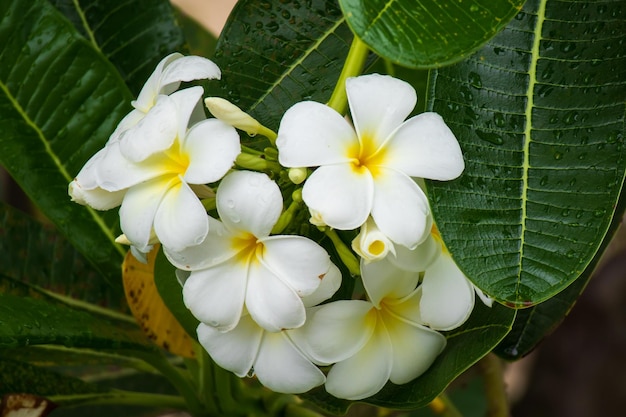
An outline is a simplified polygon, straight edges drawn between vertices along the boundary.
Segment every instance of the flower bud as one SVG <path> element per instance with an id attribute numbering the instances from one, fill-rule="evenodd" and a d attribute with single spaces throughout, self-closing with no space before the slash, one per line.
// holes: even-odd
<path id="1" fill-rule="evenodd" d="M 352 242 L 352 249 L 367 262 L 376 261 L 385 258 L 390 251 L 395 255 L 395 249 L 393 244 L 386 235 L 379 230 L 372 217 L 368 217 L 367 221 L 362 225 L 359 233 Z"/>
<path id="2" fill-rule="evenodd" d="M 288 171 L 288 176 L 292 183 L 296 184 L 297 185 L 301 184 L 307 177 L 308 173 L 306 168 L 290 168 Z"/>
<path id="3" fill-rule="evenodd" d="M 205 99 L 205 104 L 209 111 L 218 119 L 236 128 L 244 131 L 252 136 L 261 132 L 262 126 L 258 121 L 227 100 L 217 97 L 210 97 Z"/>

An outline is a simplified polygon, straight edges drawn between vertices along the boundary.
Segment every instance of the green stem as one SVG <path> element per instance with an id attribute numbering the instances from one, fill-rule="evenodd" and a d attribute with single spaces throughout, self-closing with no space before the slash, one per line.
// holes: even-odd
<path id="1" fill-rule="evenodd" d="M 336 249 L 339 256 L 344 264 L 348 269 L 350 273 L 354 276 L 360 275 L 360 264 L 358 259 L 337 234 L 335 230 L 329 227 L 326 227 L 325 232 L 326 236 L 330 239 Z"/>
<path id="2" fill-rule="evenodd" d="M 208 413 L 211 415 L 220 415 L 218 406 L 216 403 L 216 389 L 214 375 L 214 364 L 205 349 L 199 346 L 196 350 L 197 361 L 199 369 L 198 394 L 202 398 Z"/>
<path id="3" fill-rule="evenodd" d="M 242 153 L 237 156 L 235 163 L 240 167 L 245 169 L 249 169 L 255 171 L 272 171 L 278 174 L 283 168 L 276 162 L 269 161 L 265 159 L 258 156 L 245 153 Z"/>
<path id="4" fill-rule="evenodd" d="M 170 364 L 164 356 L 151 354 L 142 355 L 142 359 L 151 365 L 160 372 L 163 376 L 167 378 L 170 382 L 178 391 L 184 399 L 191 414 L 196 415 L 205 415 L 205 408 L 198 397 L 193 382 L 188 374 L 186 375 L 182 373 L 182 370 Z"/>
<path id="5" fill-rule="evenodd" d="M 347 78 L 359 75 L 362 71 L 368 54 L 369 49 L 356 35 L 353 40 L 345 62 L 343 68 L 331 97 L 327 105 L 329 106 L 341 114 L 345 114 L 347 110 L 347 98 L 345 84 Z"/>
<path id="6" fill-rule="evenodd" d="M 485 387 L 487 402 L 487 417 L 507 417 L 510 415 L 503 376 L 502 364 L 501 359 L 491 352 L 480 361 L 478 365 L 484 378 Z"/>
<path id="7" fill-rule="evenodd" d="M 433 413 L 439 416 L 446 417 L 462 417 L 462 415 L 450 399 L 444 392 L 437 397 L 430 403 L 429 402 L 429 407 Z"/>
<path id="8" fill-rule="evenodd" d="M 49 396 L 48 399 L 56 404 L 63 406 L 92 405 L 128 405 L 173 408 L 181 410 L 188 410 L 187 404 L 185 400 L 177 396 L 116 390 L 111 392 L 87 394 L 59 395 Z"/>

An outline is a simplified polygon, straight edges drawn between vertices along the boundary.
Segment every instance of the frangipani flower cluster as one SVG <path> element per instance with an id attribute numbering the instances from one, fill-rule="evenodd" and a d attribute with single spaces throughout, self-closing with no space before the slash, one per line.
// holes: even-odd
<path id="1" fill-rule="evenodd" d="M 210 60 L 173 54 L 162 60 L 103 149 L 92 157 L 68 187 L 73 200 L 103 211 L 119 206 L 122 238 L 139 257 L 159 241 L 167 258 L 178 270 L 184 303 L 198 320 L 197 339 L 217 364 L 239 376 L 255 374 L 261 383 L 277 392 L 300 393 L 322 385 L 334 396 L 355 400 L 374 395 L 388 382 L 406 384 L 427 370 L 446 346 L 446 337 L 440 333 L 461 326 L 472 312 L 476 292 L 488 303 L 456 266 L 433 225 L 428 200 L 418 183 L 421 179 L 452 180 L 464 170 L 463 156 L 454 135 L 436 113 L 424 113 L 406 120 L 418 100 L 412 86 L 398 79 L 376 74 L 350 78 L 345 84 L 354 127 L 340 114 L 324 104 L 309 101 L 296 104 L 284 114 L 277 135 L 232 104 L 215 97 L 204 101 L 216 118 L 207 119 L 201 106 L 204 92 L 200 86 L 179 89 L 181 81 L 220 78 L 220 70 Z M 331 240 L 338 252 L 357 259 L 365 295 L 329 302 L 342 283 L 342 274 L 320 242 L 297 234 L 302 225 L 293 223 L 303 209 L 308 211 L 312 225 L 325 233 L 335 229 L 353 231 L 352 251 L 340 240 Z M 269 156 L 248 167 L 245 162 L 258 157 L 241 146 L 237 129 L 268 136 L 280 165 L 267 171 Z M 291 196 L 287 210 L 284 196 Z"/>

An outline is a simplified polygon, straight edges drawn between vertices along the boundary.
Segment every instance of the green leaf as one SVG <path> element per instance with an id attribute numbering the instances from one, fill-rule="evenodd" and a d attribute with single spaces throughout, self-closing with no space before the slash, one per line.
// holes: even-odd
<path id="1" fill-rule="evenodd" d="M 162 249 L 160 249 L 155 262 L 154 277 L 156 287 L 163 301 L 167 307 L 187 333 L 195 340 L 197 340 L 196 328 L 200 322 L 192 315 L 183 302 L 182 287 L 176 276 L 176 269 L 167 259 L 164 254 Z"/>
<path id="2" fill-rule="evenodd" d="M 527 355 L 548 335 L 557 327 L 573 307 L 582 292 L 595 272 L 596 268 L 622 221 L 622 215 L 614 217 L 609 232 L 603 241 L 598 251 L 583 273 L 568 287 L 553 297 L 533 307 L 519 310 L 511 331 L 494 350 L 497 355 L 508 360 L 517 360 Z M 626 206 L 626 195 L 622 194 L 615 213 L 623 213 Z"/>
<path id="3" fill-rule="evenodd" d="M 565 7 L 561 1 L 529 1 L 507 28 L 472 57 L 459 64 L 433 72 L 429 107 L 442 115 L 458 138 L 464 153 L 466 168 L 460 180 L 442 183 L 430 183 L 428 187 L 435 219 L 448 248 L 461 268 L 475 284 L 497 300 L 518 307 L 533 305 L 554 296 L 576 280 L 591 263 L 614 217 L 623 182 L 626 157 L 624 146 L 624 127 L 626 87 L 626 46 L 623 35 L 626 13 L 626 1 L 605 3 L 577 2 Z"/>
<path id="4" fill-rule="evenodd" d="M 443 66 L 460 60 L 476 50 L 504 27 L 509 20 L 513 18 L 522 7 L 524 0 L 495 0 L 441 1 L 433 0 L 416 2 L 412 0 L 340 0 L 341 7 L 353 32 L 379 55 L 397 64 L 414 68 L 431 68 Z"/>
<path id="5" fill-rule="evenodd" d="M 209 95 L 219 96 L 228 99 L 271 129 L 276 129 L 283 114 L 291 105 L 303 100 L 327 101 L 330 96 L 340 73 L 351 42 L 352 36 L 335 1 L 314 0 L 303 3 L 298 7 L 290 3 L 250 0 L 244 0 L 237 3 L 218 41 L 217 50 L 214 58 L 222 70 L 223 76 L 221 82 L 212 82 Z"/>
<path id="6" fill-rule="evenodd" d="M 69 202 L 66 187 L 90 156 L 102 147 L 117 123 L 129 109 L 131 95 L 117 72 L 46 0 L 26 1 L 3 1 L 0 5 L 0 141 L 0 161 L 29 196 L 46 215 L 97 268 L 111 282 L 119 281 L 119 266 L 125 250 L 114 244 L 118 219 L 115 213 L 99 213 Z"/>
<path id="7" fill-rule="evenodd" d="M 125 349 L 152 352 L 158 350 L 145 336 L 132 320 L 113 312 L 103 315 L 107 311 L 93 306 L 90 311 L 85 310 L 91 306 L 74 302 L 74 307 L 69 305 L 72 301 L 66 298 L 55 297 L 38 289 L 2 275 L 0 275 L 0 348 L 10 348 L 46 344 L 53 344 L 81 348 L 114 349 Z"/>
<path id="8" fill-rule="evenodd" d="M 119 310 L 127 309 L 121 283 L 116 281 L 112 286 L 94 269 L 88 263 L 55 228 L 47 224 L 43 224 L 20 211 L 0 202 L 0 273 L 21 281 L 80 300 Z"/>
<path id="9" fill-rule="evenodd" d="M 447 387 L 449 383 L 493 349 L 510 330 L 517 311 L 496 304 L 491 308 L 486 307 L 478 300 L 476 306 L 468 321 L 461 327 L 447 333 L 447 346 L 434 363 L 423 375 L 406 384 L 400 385 L 388 383 L 378 394 L 362 401 L 382 407 L 404 409 L 418 408 L 428 404 Z M 351 402 L 337 399 L 331 396 L 322 388 L 317 388 L 303 397 L 334 413 L 343 413 L 348 407 Z"/>
<path id="10" fill-rule="evenodd" d="M 209 57 L 214 54 L 217 44 L 217 40 L 216 36 L 208 31 L 199 23 L 190 16 L 188 16 L 177 8 L 174 8 L 176 19 L 179 23 L 189 47 L 190 54 L 200 56 Z"/>
<path id="11" fill-rule="evenodd" d="M 101 393 L 107 391 L 94 384 L 87 383 L 77 378 L 68 376 L 36 366 L 22 362 L 0 358 L 0 375 L 2 375 L 2 384 L 0 384 L 0 395 L 15 393 L 28 393 L 41 396 Z"/>
<path id="12" fill-rule="evenodd" d="M 121 2 L 117 0 L 50 0 L 74 25 L 81 34 L 116 67 L 134 95 L 138 94 L 145 82 L 161 59 L 174 51 L 185 52 L 187 48 L 182 30 L 177 24 L 171 3 L 166 0 L 132 0 Z"/>

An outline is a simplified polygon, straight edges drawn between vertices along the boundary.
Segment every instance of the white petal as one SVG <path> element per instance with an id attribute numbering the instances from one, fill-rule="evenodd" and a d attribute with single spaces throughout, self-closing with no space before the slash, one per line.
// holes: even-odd
<path id="1" fill-rule="evenodd" d="M 484 305 L 488 307 L 492 307 L 493 303 L 494 300 L 486 294 L 476 286 L 472 284 L 474 288 L 476 294 L 483 303 Z"/>
<path id="2" fill-rule="evenodd" d="M 451 330 L 463 324 L 469 316 L 474 306 L 475 295 L 473 286 L 447 253 L 443 253 L 425 272 L 421 289 L 420 311 L 423 322 L 435 330 Z"/>
<path id="3" fill-rule="evenodd" d="M 394 242 L 412 249 L 425 238 L 425 234 L 431 231 L 426 229 L 429 224 L 428 217 L 430 213 L 427 198 L 417 184 L 409 177 L 399 172 L 389 169 L 380 168 L 379 172 L 374 181 L 374 194 L 372 210 L 372 216 L 381 231 Z"/>
<path id="4" fill-rule="evenodd" d="M 386 383 L 389 378 L 392 368 L 392 348 L 390 340 L 384 325 L 377 325 L 376 329 L 366 344 L 353 356 L 343 361 L 337 363 L 329 370 L 325 387 L 328 392 L 336 397 L 351 400 L 357 400 L 369 397 L 377 393 Z"/>
<path id="5" fill-rule="evenodd" d="M 164 247 L 167 247 L 174 251 L 179 251 L 187 247 L 197 245 L 203 241 L 208 233 L 209 225 L 206 211 L 201 202 L 187 184 L 181 180 L 171 188 L 170 188 L 163 198 L 156 213 L 154 223 L 154 229 L 157 236 Z"/>
<path id="6" fill-rule="evenodd" d="M 412 250 L 400 245 L 395 246 L 396 251 L 395 255 L 390 255 L 387 259 L 398 268 L 416 272 L 424 271 L 441 253 L 441 244 L 433 238 L 431 234 L 427 234 L 426 239 L 415 248 Z"/>
<path id="7" fill-rule="evenodd" d="M 121 230 L 132 244 L 142 250 L 149 244 L 155 216 L 158 208 L 164 195 L 171 186 L 171 181 L 178 181 L 178 179 L 158 178 L 135 186 L 128 190 L 121 205 L 119 213 Z"/>
<path id="8" fill-rule="evenodd" d="M 332 297 L 341 286 L 342 278 L 341 272 L 337 266 L 331 263 L 329 268 L 317 289 L 313 293 L 301 298 L 305 307 L 312 307 Z"/>
<path id="9" fill-rule="evenodd" d="M 232 239 L 233 237 L 221 222 L 206 215 L 209 223 L 209 232 L 203 242 L 198 245 L 188 247 L 180 251 L 173 251 L 164 246 L 164 252 L 169 261 L 178 268 L 185 270 L 196 270 L 205 269 L 214 266 L 234 257 L 238 253 L 237 248 L 232 245 Z"/>
<path id="10" fill-rule="evenodd" d="M 372 335 L 376 322 L 377 314 L 371 303 L 359 300 L 342 300 L 326 304 L 315 310 L 308 318 L 303 330 L 306 334 L 305 338 L 307 346 L 306 351 L 319 363 L 329 364 L 343 360 L 352 356 L 362 348 Z"/>
<path id="11" fill-rule="evenodd" d="M 227 261 L 207 269 L 192 272 L 183 287 L 183 299 L 186 306 L 198 320 L 221 331 L 230 331 L 239 323 L 243 309 L 247 280 L 247 270 L 236 263 Z"/>
<path id="12" fill-rule="evenodd" d="M 464 162 L 461 149 L 454 135 L 439 115 L 435 113 L 423 113 L 405 122 L 392 136 L 385 146 L 385 161 L 387 165 L 403 172 L 410 176 L 444 181 L 456 178 L 461 174 L 464 168 Z"/>
<path id="13" fill-rule="evenodd" d="M 303 355 L 289 339 L 286 332 L 273 333 L 265 332 L 254 366 L 254 372 L 262 384 L 273 391 L 283 393 L 302 393 L 324 383 L 325 379 L 324 374 Z"/>
<path id="14" fill-rule="evenodd" d="M 207 351 L 213 360 L 221 367 L 234 373 L 239 377 L 243 377 L 248 374 L 252 367 L 257 355 L 263 334 L 263 330 L 258 326 L 253 321 L 248 315 L 243 315 L 237 327 L 228 332 L 221 332 L 214 328 L 202 323 L 197 328 L 198 341 Z"/>
<path id="15" fill-rule="evenodd" d="M 417 101 L 416 92 L 411 85 L 403 81 L 389 76 L 376 74 L 371 74 L 353 78 L 349 78 L 346 82 L 346 91 L 350 106 L 353 122 L 360 138 L 367 137 L 376 144 L 379 148 L 388 137 L 406 118 L 413 110 Z"/>
<path id="16" fill-rule="evenodd" d="M 310 167 L 349 161 L 349 150 L 358 147 L 358 140 L 352 127 L 341 115 L 329 107 L 319 103 L 309 101 L 297 103 L 286 111 L 281 121 L 276 142 L 279 152 L 279 162 L 286 167 Z"/>
<path id="17" fill-rule="evenodd" d="M 161 60 L 157 65 L 155 69 L 146 82 L 139 94 L 137 100 L 131 103 L 135 108 L 145 113 L 154 105 L 157 96 L 160 92 L 161 86 L 161 80 L 163 69 L 172 62 L 182 57 L 182 54 L 178 53 L 172 53 Z"/>
<path id="18" fill-rule="evenodd" d="M 410 294 L 416 288 L 421 274 L 414 272 L 400 269 L 390 263 L 386 258 L 380 261 L 367 263 L 362 261 L 361 265 L 362 281 L 371 302 L 378 308 L 382 299 L 400 299 Z"/>
<path id="19" fill-rule="evenodd" d="M 125 189 L 120 191 L 110 192 L 102 189 L 98 187 L 90 189 L 83 189 L 78 181 L 74 180 L 68 185 L 68 193 L 71 197 L 71 200 L 82 205 L 86 205 L 98 210 L 108 210 L 120 205 L 126 193 Z"/>
<path id="20" fill-rule="evenodd" d="M 278 187 L 266 174 L 248 171 L 237 171 L 229 174 L 222 181 L 218 189 L 216 199 L 217 209 L 221 219 L 229 230 L 251 233 L 258 238 L 268 236 L 279 217 L 282 211 L 282 196 Z"/>
<path id="21" fill-rule="evenodd" d="M 111 135 L 108 141 L 116 141 L 120 139 L 122 133 L 131 128 L 135 126 L 139 121 L 145 117 L 146 113 L 140 110 L 134 109 L 126 115 L 118 124 L 115 130 Z M 150 108 L 151 106 L 154 104 L 150 104 Z"/>
<path id="22" fill-rule="evenodd" d="M 216 119 L 209 119 L 194 125 L 187 134 L 182 145 L 183 152 L 189 156 L 190 162 L 184 177 L 188 183 L 197 184 L 205 184 L 215 182 L 223 177 L 233 165 L 235 159 L 241 150 L 239 136 L 234 128 Z"/>
<path id="23" fill-rule="evenodd" d="M 444 336 L 437 332 L 422 326 L 413 326 L 403 321 L 386 316 L 385 325 L 389 333 L 393 351 L 393 365 L 390 377 L 391 382 L 398 384 L 404 384 L 416 378 L 425 372 L 432 364 L 436 358 L 446 346 L 446 340 Z"/>
<path id="24" fill-rule="evenodd" d="M 159 96 L 156 103 L 145 116 L 133 127 L 121 133 L 120 144 L 120 149 L 123 155 L 131 161 L 136 162 L 142 161 L 154 154 L 168 149 L 174 142 L 176 138 L 178 129 L 178 117 L 176 104 L 169 96 Z"/>
<path id="25" fill-rule="evenodd" d="M 117 191 L 122 190 L 158 177 L 165 173 L 160 164 L 148 163 L 137 164 L 124 157 L 120 148 L 120 142 L 114 142 L 107 146 L 100 162 L 96 165 L 98 182 L 103 189 L 110 191 Z"/>
<path id="26" fill-rule="evenodd" d="M 97 188 L 99 186 L 98 179 L 98 166 L 104 158 L 106 154 L 107 150 L 107 145 L 105 148 L 101 149 L 88 160 L 76 176 L 74 181 L 80 184 L 80 188 L 83 190 L 89 190 Z"/>
<path id="27" fill-rule="evenodd" d="M 354 171 L 351 164 L 339 164 L 319 167 L 312 174 L 304 184 L 302 196 L 304 201 L 311 211 L 315 213 L 326 224 L 334 228 L 342 230 L 350 230 L 360 227 L 366 220 L 372 208 L 372 201 L 374 194 L 374 186 L 370 172 L 366 169 Z"/>
<path id="28" fill-rule="evenodd" d="M 266 266 L 285 283 L 293 289 L 301 297 L 308 295 L 318 288 L 330 265 L 330 258 L 326 251 L 314 241 L 301 236 L 273 236 L 261 240 L 265 248 L 262 259 Z"/>
<path id="29" fill-rule="evenodd" d="M 306 318 L 305 310 L 302 301 L 295 291 L 282 281 L 271 271 L 256 260 L 252 260 L 249 267 L 248 284 L 245 303 L 248 310 L 253 319 L 262 327 L 268 331 L 275 332 L 287 329 L 300 327 L 304 322 Z"/>
<path id="30" fill-rule="evenodd" d="M 204 91 L 202 87 L 198 86 L 188 88 L 178 91 L 169 96 L 176 106 L 177 112 L 176 116 L 177 118 L 177 135 L 180 140 L 187 135 L 187 130 L 190 125 L 190 120 L 195 109 L 199 106 L 204 115 L 200 101 Z M 204 120 L 205 116 L 201 119 Z"/>
<path id="31" fill-rule="evenodd" d="M 218 66 L 212 60 L 197 56 L 185 56 L 168 64 L 164 70 L 160 82 L 161 88 L 165 87 L 172 83 L 177 83 L 183 81 L 188 82 L 188 81 L 204 79 L 220 79 L 221 72 Z"/>

